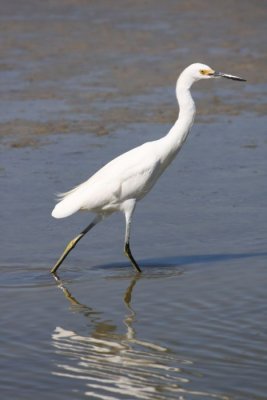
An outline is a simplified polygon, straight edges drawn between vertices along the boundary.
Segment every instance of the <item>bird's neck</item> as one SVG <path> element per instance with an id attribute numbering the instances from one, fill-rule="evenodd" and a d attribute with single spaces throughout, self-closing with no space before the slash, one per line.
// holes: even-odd
<path id="1" fill-rule="evenodd" d="M 179 107 L 179 114 L 177 120 L 169 132 L 164 138 L 168 146 L 171 158 L 174 158 L 186 139 L 190 131 L 190 129 L 193 123 L 196 110 L 195 108 L 195 104 L 190 92 L 190 88 L 193 82 L 188 80 L 187 77 L 182 74 L 179 78 L 177 82 L 176 89 L 176 94 Z"/>
<path id="2" fill-rule="evenodd" d="M 176 88 L 176 95 L 179 107 L 179 113 L 178 118 L 176 123 L 181 125 L 185 130 L 189 131 L 193 123 L 196 110 L 194 101 L 191 95 L 190 89 L 193 83 L 194 82 L 182 73 L 177 81 Z"/>

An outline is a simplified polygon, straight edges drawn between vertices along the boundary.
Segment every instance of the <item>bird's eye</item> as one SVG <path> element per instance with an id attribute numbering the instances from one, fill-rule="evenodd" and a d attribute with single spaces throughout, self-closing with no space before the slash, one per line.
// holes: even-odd
<path id="1" fill-rule="evenodd" d="M 206 72 L 203 68 L 202 70 L 201 68 L 200 73 L 204 75 Z"/>

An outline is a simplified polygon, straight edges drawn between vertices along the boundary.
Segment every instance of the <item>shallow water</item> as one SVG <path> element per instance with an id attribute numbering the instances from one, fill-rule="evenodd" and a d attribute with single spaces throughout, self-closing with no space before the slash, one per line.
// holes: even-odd
<path id="1" fill-rule="evenodd" d="M 255 71 L 265 70 L 263 23 L 263 2 L 211 2 L 208 10 L 195 1 L 153 2 L 153 14 L 151 1 L 140 3 L 127 1 L 127 7 L 111 7 L 109 2 L 71 2 L 64 0 L 46 5 L 42 2 L 2 2 L 0 47 L 4 58 L 0 67 L 0 126 L 1 241 L 0 280 L 1 335 L 0 382 L 1 399 L 96 399 L 260 400 L 266 399 L 267 376 L 266 211 L 266 83 Z M 111 158 L 136 145 L 162 136 L 170 127 L 176 115 L 173 88 L 178 69 L 200 57 L 211 64 L 249 79 L 246 84 L 224 81 L 199 83 L 193 90 L 198 109 L 196 123 L 182 151 L 152 192 L 137 206 L 132 227 L 132 250 L 144 273 L 137 277 L 123 254 L 124 219 L 116 214 L 98 226 L 80 242 L 60 268 L 58 280 L 48 272 L 68 241 L 87 225 L 91 216 L 85 213 L 61 221 L 50 218 L 56 192 L 67 190 L 84 180 Z M 182 16 L 177 25 L 175 15 Z"/>

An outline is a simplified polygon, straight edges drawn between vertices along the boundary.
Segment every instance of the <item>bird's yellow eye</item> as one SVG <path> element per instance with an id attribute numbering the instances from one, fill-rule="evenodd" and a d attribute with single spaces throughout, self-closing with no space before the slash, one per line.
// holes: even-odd
<path id="1" fill-rule="evenodd" d="M 199 72 L 203 75 L 208 76 L 215 74 L 213 73 L 215 72 L 211 69 L 201 69 Z"/>

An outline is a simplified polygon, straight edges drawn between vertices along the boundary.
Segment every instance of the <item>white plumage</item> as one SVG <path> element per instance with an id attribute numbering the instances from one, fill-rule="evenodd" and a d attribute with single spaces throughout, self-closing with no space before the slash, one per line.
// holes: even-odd
<path id="1" fill-rule="evenodd" d="M 241 78 L 216 72 L 204 64 L 197 63 L 191 65 L 184 70 L 178 79 L 176 87 L 176 93 L 180 110 L 178 119 L 167 135 L 160 139 L 146 143 L 119 156 L 108 163 L 86 181 L 70 191 L 60 195 L 61 199 L 52 212 L 52 216 L 56 218 L 65 218 L 80 210 L 86 210 L 95 213 L 96 217 L 90 225 L 69 243 L 62 255 L 51 271 L 54 273 L 67 255 L 82 237 L 94 226 L 103 219 L 116 211 L 122 211 L 126 219 L 125 246 L 125 252 L 138 272 L 142 272 L 131 253 L 129 242 L 131 218 L 137 201 L 143 198 L 151 189 L 158 179 L 174 158 L 184 142 L 194 121 L 195 105 L 190 92 L 191 85 L 201 79 L 207 79 L 221 76 L 235 80 L 244 80 Z"/>
<path id="2" fill-rule="evenodd" d="M 140 199 L 144 196 L 154 183 L 158 171 L 160 167 L 160 157 L 157 140 L 154 142 L 146 143 L 123 154 L 114 159 L 103 167 L 86 181 L 70 191 L 62 195 L 62 200 L 55 207 L 51 215 L 56 218 L 64 218 L 74 213 L 79 210 L 89 210 L 97 213 L 102 212 L 109 213 L 117 210 L 121 210 L 124 201 L 130 198 Z"/>

